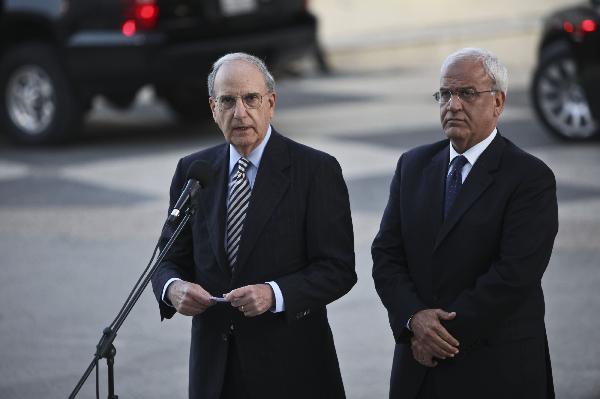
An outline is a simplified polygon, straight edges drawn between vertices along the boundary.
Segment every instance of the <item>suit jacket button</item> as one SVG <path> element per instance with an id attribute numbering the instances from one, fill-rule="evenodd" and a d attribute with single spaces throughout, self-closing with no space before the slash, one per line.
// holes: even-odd
<path id="1" fill-rule="evenodd" d="M 234 326 L 232 323 L 230 326 L 230 331 L 234 331 Z"/>
<path id="2" fill-rule="evenodd" d="M 221 336 L 223 340 L 224 341 L 228 341 L 228 335 L 227 333 L 223 333 Z"/>

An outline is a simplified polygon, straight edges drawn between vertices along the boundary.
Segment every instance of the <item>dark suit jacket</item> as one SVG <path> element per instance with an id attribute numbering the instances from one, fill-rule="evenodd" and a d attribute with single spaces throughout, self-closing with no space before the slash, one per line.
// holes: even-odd
<path id="1" fill-rule="evenodd" d="M 273 131 L 262 157 L 245 222 L 236 267 L 233 274 L 227 261 L 224 246 L 229 150 L 227 143 L 184 157 L 178 164 L 171 187 L 171 208 L 177 199 L 185 183 L 185 173 L 192 162 L 201 158 L 211 164 L 214 170 L 215 182 L 200 191 L 198 211 L 152 279 L 162 318 L 171 318 L 176 310 L 161 301 L 162 288 L 168 279 L 176 277 L 199 284 L 214 296 L 220 296 L 235 288 L 274 280 L 282 290 L 286 311 L 276 314 L 269 311 L 257 317 L 247 318 L 228 304 L 217 304 L 193 318 L 190 360 L 190 398 L 206 399 L 219 398 L 225 371 L 229 334 L 234 334 L 246 385 L 253 398 L 344 398 L 344 391 L 333 340 L 327 317 L 326 305 L 347 293 L 357 281 L 354 265 L 353 234 L 348 194 L 339 164 L 333 157 L 290 140 Z"/>
<path id="2" fill-rule="evenodd" d="M 396 345 L 391 379 L 390 398 L 414 398 L 427 370 L 412 358 L 410 343 L 411 334 L 405 327 L 407 320 L 418 311 L 429 307 L 458 312 L 455 320 L 443 324 L 460 342 L 460 354 L 454 359 L 442 361 L 431 371 L 440 398 L 540 398 L 554 396 L 544 321 L 544 300 L 540 281 L 548 264 L 558 226 L 555 176 L 542 161 L 523 151 L 499 134 L 479 158 L 470 172 L 447 218 L 443 221 L 443 204 L 449 157 L 449 140 L 417 148 L 400 156 L 391 186 L 389 201 L 372 248 L 374 264 L 373 276 L 378 294 L 387 310 Z"/>

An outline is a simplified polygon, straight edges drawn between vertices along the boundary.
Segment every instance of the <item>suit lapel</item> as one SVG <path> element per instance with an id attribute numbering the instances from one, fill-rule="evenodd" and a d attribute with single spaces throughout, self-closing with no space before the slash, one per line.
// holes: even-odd
<path id="1" fill-rule="evenodd" d="M 501 157 L 505 144 L 503 138 L 498 134 L 478 159 L 463 184 L 462 188 L 455 201 L 454 205 L 451 209 L 447 217 L 444 221 L 438 233 L 434 249 L 436 249 L 464 214 L 472 205 L 494 181 L 493 172 L 498 169 Z"/>
<path id="2" fill-rule="evenodd" d="M 446 145 L 433 157 L 431 162 L 424 172 L 424 186 L 427 194 L 420 197 L 425 199 L 424 204 L 424 209 L 427 209 L 431 220 L 432 227 L 432 231 L 436 233 L 438 232 L 443 221 L 443 207 L 445 184 L 445 176 L 447 172 L 449 156 L 448 146 Z"/>
<path id="3" fill-rule="evenodd" d="M 275 208 L 289 187 L 289 177 L 283 172 L 290 164 L 288 148 L 282 137 L 273 130 L 271 136 L 262 156 L 258 172 L 252 192 L 250 203 L 244 224 L 239 251 L 236 272 L 243 268 L 257 240 Z"/>
<path id="4" fill-rule="evenodd" d="M 228 144 L 225 144 L 220 152 L 212 163 L 212 167 L 214 171 L 214 183 L 210 185 L 205 189 L 201 190 L 202 194 L 201 202 L 208 229 L 210 243 L 218 263 L 223 270 L 230 274 L 231 272 L 225 253 L 224 243 L 225 199 L 225 194 L 227 190 L 229 157 Z"/>

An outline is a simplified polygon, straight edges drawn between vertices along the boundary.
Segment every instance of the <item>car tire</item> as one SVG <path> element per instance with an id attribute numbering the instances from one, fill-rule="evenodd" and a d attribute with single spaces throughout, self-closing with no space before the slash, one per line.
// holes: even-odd
<path id="1" fill-rule="evenodd" d="M 531 94 L 534 109 L 538 117 L 552 134 L 561 139 L 574 141 L 587 140 L 598 137 L 598 124 L 591 112 L 589 104 L 577 73 L 577 64 L 567 44 L 559 41 L 546 47 L 541 53 L 539 63 L 534 73 Z"/>
<path id="2" fill-rule="evenodd" d="M 28 42 L 8 49 L 0 62 L 0 125 L 11 140 L 24 144 L 48 144 L 62 142 L 80 130 L 84 105 L 77 100 L 69 81 L 53 47 L 44 43 Z"/>

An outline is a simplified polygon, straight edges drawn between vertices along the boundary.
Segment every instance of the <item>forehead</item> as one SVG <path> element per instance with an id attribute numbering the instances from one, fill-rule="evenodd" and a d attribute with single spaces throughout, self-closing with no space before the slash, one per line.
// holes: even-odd
<path id="1" fill-rule="evenodd" d="M 219 69 L 215 77 L 214 88 L 216 96 L 224 94 L 238 95 L 253 92 L 264 93 L 266 90 L 266 83 L 263 75 L 255 65 L 244 61 L 233 61 L 224 63 Z"/>
<path id="2" fill-rule="evenodd" d="M 491 81 L 485 70 L 481 61 L 473 59 L 459 59 L 449 63 L 442 72 L 440 80 L 440 87 L 450 88 L 467 87 L 472 87 L 480 89 L 489 85 Z"/>

